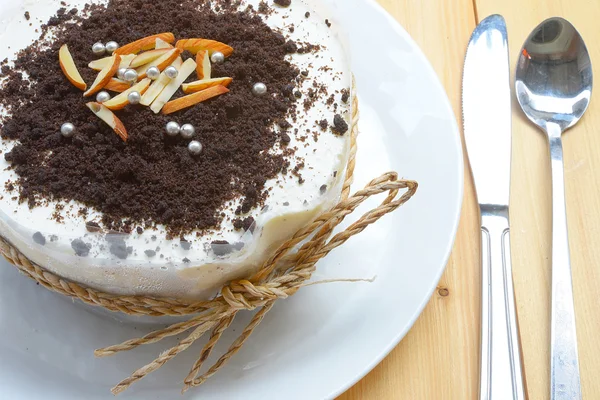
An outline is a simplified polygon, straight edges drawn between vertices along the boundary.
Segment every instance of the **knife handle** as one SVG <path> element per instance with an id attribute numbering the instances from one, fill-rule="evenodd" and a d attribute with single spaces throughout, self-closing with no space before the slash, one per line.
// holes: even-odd
<path id="1" fill-rule="evenodd" d="M 510 250 L 510 239 L 507 207 L 482 207 L 482 308 L 480 376 L 480 400 L 525 400 L 525 394 L 522 371 L 519 337 L 514 295 Z"/>

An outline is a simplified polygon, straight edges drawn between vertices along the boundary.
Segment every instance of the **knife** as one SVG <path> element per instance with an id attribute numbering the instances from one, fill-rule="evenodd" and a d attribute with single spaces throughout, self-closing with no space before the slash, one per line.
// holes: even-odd
<path id="1" fill-rule="evenodd" d="M 511 100 L 508 46 L 506 25 L 503 16 L 493 15 L 481 21 L 472 34 L 467 50 L 464 66 L 462 96 L 464 135 L 481 214 L 482 295 L 481 316 L 480 400 L 492 400 L 525 399 L 518 329 L 515 305 L 510 253 L 509 213 L 511 146 Z"/>

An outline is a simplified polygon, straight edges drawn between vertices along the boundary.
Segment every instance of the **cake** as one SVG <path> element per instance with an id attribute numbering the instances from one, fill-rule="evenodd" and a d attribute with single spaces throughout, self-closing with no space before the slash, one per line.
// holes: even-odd
<path id="1" fill-rule="evenodd" d="M 250 275 L 284 242 L 301 228 L 338 202 L 349 153 L 352 73 L 335 26 L 317 13 L 309 0 L 241 1 L 147 0 L 111 0 L 107 2 L 74 2 L 55 11 L 50 4 L 23 11 L 0 36 L 0 58 L 4 58 L 0 82 L 1 136 L 1 178 L 5 188 L 0 197 L 0 235 L 33 262 L 66 279 L 113 294 L 203 299 L 213 297 L 226 282 Z"/>

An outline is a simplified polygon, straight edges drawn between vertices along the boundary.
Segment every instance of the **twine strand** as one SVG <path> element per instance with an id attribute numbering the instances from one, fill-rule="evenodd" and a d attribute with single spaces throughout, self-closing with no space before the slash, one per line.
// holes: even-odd
<path id="1" fill-rule="evenodd" d="M 200 371 L 204 362 L 206 361 L 214 348 L 219 341 L 222 335 L 229 327 L 233 321 L 237 313 L 237 312 L 222 319 L 219 323 L 213 330 L 209 339 L 209 340 L 203 348 L 198 359 L 197 360 L 184 381 L 185 386 L 182 390 L 182 394 L 186 392 L 192 385 Z"/>
<path id="2" fill-rule="evenodd" d="M 137 370 L 129 377 L 123 380 L 110 390 L 115 395 L 116 395 L 126 390 L 129 386 L 145 377 L 156 370 L 163 366 L 163 365 L 188 348 L 206 332 L 216 325 L 216 321 L 208 321 L 195 328 L 195 330 L 185 339 L 179 342 L 179 344 L 162 353 L 157 359 Z"/>
<path id="3" fill-rule="evenodd" d="M 257 327 L 262 321 L 267 313 L 272 309 L 274 302 L 269 302 L 261 310 L 257 312 L 241 334 L 229 348 L 225 354 L 219 358 L 219 359 L 206 373 L 195 379 L 190 385 L 190 386 L 194 387 L 202 385 L 207 380 L 221 369 L 227 362 L 227 361 L 237 353 L 245 343 Z"/>

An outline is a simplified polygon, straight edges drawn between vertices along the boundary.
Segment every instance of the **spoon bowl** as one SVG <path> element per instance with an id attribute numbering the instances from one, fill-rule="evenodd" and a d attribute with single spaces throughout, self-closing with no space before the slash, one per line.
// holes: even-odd
<path id="1" fill-rule="evenodd" d="M 542 129 L 547 130 L 547 121 L 556 124 L 564 131 L 577 123 L 587 109 L 590 101 L 593 83 L 592 67 L 589 54 L 583 39 L 571 23 L 564 19 L 556 17 L 547 20 L 534 29 L 524 45 L 518 61 L 516 75 L 516 87 L 517 99 L 527 117 Z"/>

